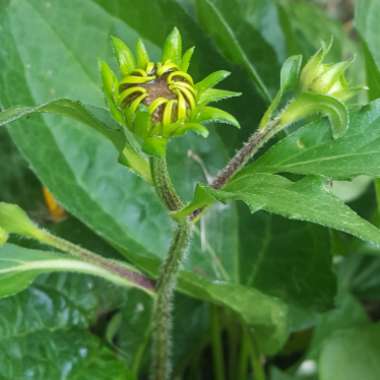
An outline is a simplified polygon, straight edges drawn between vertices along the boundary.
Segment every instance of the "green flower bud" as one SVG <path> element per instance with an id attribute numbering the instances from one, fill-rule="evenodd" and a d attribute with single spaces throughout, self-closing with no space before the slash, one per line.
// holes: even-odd
<path id="1" fill-rule="evenodd" d="M 224 123 L 239 127 L 238 121 L 230 114 L 217 108 L 209 107 L 209 103 L 240 95 L 240 93 L 212 88 L 230 74 L 223 71 L 215 72 L 197 84 L 188 72 L 194 48 L 189 49 L 182 55 L 182 40 L 178 29 L 174 28 L 168 37 L 163 48 L 162 59 L 158 62 L 152 62 L 143 41 L 139 40 L 136 47 L 136 57 L 131 51 L 121 40 L 115 37 L 112 39 L 121 75 L 120 79 L 114 74 L 107 64 L 101 63 L 101 71 L 106 98 L 111 112 L 116 121 L 137 136 L 144 151 L 149 154 L 161 156 L 165 154 L 167 141 L 172 137 L 179 136 L 187 132 L 192 131 L 207 138 L 208 131 L 205 125 L 211 122 Z"/>
<path id="2" fill-rule="evenodd" d="M 309 60 L 301 70 L 302 56 L 293 56 L 288 58 L 283 65 L 281 72 L 281 82 L 280 89 L 261 121 L 260 128 L 266 128 L 270 119 L 276 120 L 278 124 L 278 129 L 280 130 L 293 123 L 316 114 L 321 114 L 329 118 L 333 138 L 339 138 L 344 134 L 349 125 L 349 116 L 347 108 L 344 102 L 359 91 L 366 88 L 361 86 L 351 87 L 348 83 L 345 73 L 352 61 L 345 61 L 334 64 L 328 64 L 322 63 L 332 46 L 332 42 L 327 46 L 325 43 Z"/>
<path id="3" fill-rule="evenodd" d="M 310 92 L 333 97 L 341 101 L 347 100 L 354 95 L 356 91 L 362 88 L 350 88 L 347 80 L 345 76 L 345 72 L 351 64 L 352 60 L 348 61 L 344 61 L 334 64 L 329 64 L 323 63 L 324 60 L 332 46 L 332 40 L 329 45 L 323 44 L 321 48 L 317 51 L 315 55 L 311 57 L 302 70 L 300 77 L 300 82 L 301 90 L 305 92 Z"/>
<path id="4" fill-rule="evenodd" d="M 7 235 L 12 233 L 39 240 L 44 236 L 43 230 L 39 229 L 37 225 L 33 223 L 25 212 L 18 205 L 0 202 L 0 243 L 1 241 L 1 230 Z"/>

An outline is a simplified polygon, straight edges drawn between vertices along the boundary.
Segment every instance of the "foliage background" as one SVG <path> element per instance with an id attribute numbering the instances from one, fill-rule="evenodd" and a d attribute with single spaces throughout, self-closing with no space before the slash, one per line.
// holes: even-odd
<path id="1" fill-rule="evenodd" d="M 378 98 L 380 89 L 378 27 L 375 16 L 380 14 L 380 4 L 374 0 L 357 1 L 355 30 L 351 12 L 338 13 L 301 0 L 107 0 L 0 0 L 0 107 L 39 104 L 58 97 L 67 97 L 100 106 L 104 105 L 98 70 L 98 58 L 112 61 L 109 35 L 117 35 L 132 45 L 140 35 L 157 57 L 167 33 L 176 25 L 183 34 L 185 46 L 197 46 L 191 73 L 199 79 L 215 69 L 229 69 L 232 74 L 225 87 L 243 92 L 243 98 L 227 102 L 225 108 L 239 118 L 241 131 L 224 128 L 216 129 L 206 141 L 193 136 L 172 143 L 169 160 L 176 184 L 186 199 L 190 199 L 195 181 L 204 181 L 203 169 L 188 154 L 189 150 L 199 156 L 212 176 L 254 129 L 265 108 L 268 94 L 273 95 L 278 87 L 280 66 L 288 55 L 302 53 L 308 58 L 322 41 L 334 36 L 335 44 L 330 58 L 335 61 L 356 53 L 357 57 L 350 73 L 353 83 L 368 81 L 370 99 Z M 311 379 L 331 380 L 350 379 L 377 379 L 380 372 L 377 358 L 380 353 L 379 307 L 380 283 L 377 276 L 380 260 L 372 253 L 377 249 L 346 235 L 307 223 L 288 220 L 262 212 L 252 215 L 242 206 L 217 206 L 200 227 L 180 283 L 182 295 L 177 298 L 175 311 L 174 364 L 176 374 L 192 378 L 209 378 L 210 336 L 210 302 L 218 305 L 217 311 L 230 332 L 223 335 L 229 348 L 239 333 L 240 321 L 254 328 L 264 353 L 268 354 L 267 371 L 272 380 Z M 167 247 L 170 236 L 170 223 L 152 191 L 120 165 L 115 164 L 117 157 L 111 146 L 94 132 L 77 123 L 53 116 L 33 116 L 7 131 L 0 129 L 0 198 L 4 201 L 18 203 L 41 224 L 57 233 L 106 256 L 123 257 L 150 272 L 154 272 Z M 0 379 L 124 379 L 128 372 L 132 379 L 135 366 L 141 365 L 141 376 L 145 376 L 149 349 L 145 349 L 149 320 L 150 299 L 136 290 L 119 290 L 99 279 L 69 274 L 53 274 L 39 277 L 32 287 L 0 302 Z M 334 189 L 361 215 L 377 223 L 376 191 L 369 179 L 361 178 L 352 182 L 334 183 Z M 71 216 L 59 224 L 51 223 L 42 198 L 41 182 L 51 190 Z M 305 360 L 312 360 L 318 370 L 305 373 Z M 30 243 L 22 240 L 16 242 L 30 248 Z"/>

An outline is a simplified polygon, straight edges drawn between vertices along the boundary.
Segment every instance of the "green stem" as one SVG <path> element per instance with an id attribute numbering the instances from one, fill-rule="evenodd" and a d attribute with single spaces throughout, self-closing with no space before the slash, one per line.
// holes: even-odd
<path id="1" fill-rule="evenodd" d="M 115 276 L 121 277 L 136 285 L 143 290 L 147 291 L 151 296 L 154 291 L 154 283 L 142 274 L 132 270 L 131 268 L 124 264 L 115 260 L 105 258 L 95 253 L 64 239 L 54 235 L 45 230 L 41 230 L 38 239 L 41 243 L 46 244 L 80 259 L 85 262 L 98 266 Z M 110 276 L 109 281 L 113 280 Z"/>
<path id="2" fill-rule="evenodd" d="M 257 380 L 266 380 L 266 377 L 264 369 L 262 364 L 260 352 L 253 335 L 248 330 L 246 333 L 248 337 L 249 348 L 251 353 L 252 367 L 253 367 L 254 375 L 254 379 Z"/>
<path id="3" fill-rule="evenodd" d="M 156 297 L 152 316 L 153 336 L 151 376 L 152 380 L 169 380 L 172 370 L 170 360 L 171 352 L 172 314 L 174 293 L 177 279 L 180 268 L 191 240 L 192 230 L 192 223 L 187 218 L 185 220 L 178 222 L 172 242 L 159 274 L 156 290 Z M 152 179 L 157 193 L 170 212 L 183 207 L 183 203 L 176 191 L 169 175 L 165 158 L 152 158 L 151 163 Z"/>
<path id="4" fill-rule="evenodd" d="M 238 379 L 241 380 L 246 380 L 248 377 L 248 372 L 249 352 L 249 340 L 245 332 L 242 335 L 242 343 L 240 353 L 240 357 L 238 371 Z"/>
<path id="5" fill-rule="evenodd" d="M 283 128 L 280 117 L 270 120 L 264 128 L 260 128 L 254 133 L 251 136 L 239 151 L 232 157 L 228 163 L 219 173 L 212 183 L 211 186 L 216 189 L 222 188 L 236 173 L 240 171 L 255 154 L 277 133 Z"/>
<path id="6" fill-rule="evenodd" d="M 213 361 L 215 380 L 225 380 L 224 371 L 224 362 L 223 347 L 222 343 L 221 334 L 220 318 L 218 309 L 215 305 L 211 305 L 211 327 L 212 345 Z"/>
<path id="7" fill-rule="evenodd" d="M 178 225 L 170 249 L 161 269 L 156 290 L 156 296 L 152 320 L 153 327 L 152 376 L 152 380 L 169 380 L 172 370 L 170 361 L 171 351 L 172 316 L 174 292 L 178 273 L 191 239 L 191 223 L 186 220 L 182 223 Z"/>
<path id="8" fill-rule="evenodd" d="M 155 187 L 157 193 L 163 202 L 170 211 L 178 210 L 183 207 L 183 203 L 176 191 L 174 186 L 172 182 L 168 171 L 166 159 L 153 157 L 151 160 L 151 168 L 153 183 Z"/>

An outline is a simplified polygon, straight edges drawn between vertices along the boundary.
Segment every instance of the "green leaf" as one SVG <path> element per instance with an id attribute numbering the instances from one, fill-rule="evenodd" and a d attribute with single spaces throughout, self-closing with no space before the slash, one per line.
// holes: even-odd
<path id="1" fill-rule="evenodd" d="M 243 175 L 239 176 L 226 185 L 223 190 L 219 190 L 203 187 L 203 191 L 221 201 L 236 200 L 242 200 L 248 205 L 252 213 L 263 210 L 292 219 L 312 222 L 348 233 L 361 239 L 380 245 L 380 231 L 373 225 L 363 219 L 341 201 L 327 191 L 326 184 L 318 178 L 307 177 L 297 182 L 293 182 L 283 177 L 269 174 Z M 197 199 L 193 202 L 199 207 L 202 203 Z"/>
<path id="2" fill-rule="evenodd" d="M 39 274 L 53 272 L 69 272 L 89 274 L 103 278 L 114 283 L 119 286 L 138 286 L 124 277 L 116 275 L 101 267 L 94 264 L 85 262 L 61 253 L 32 250 L 9 244 L 0 248 L 0 298 L 9 296 L 17 293 L 28 287 Z"/>
<path id="3" fill-rule="evenodd" d="M 246 7 L 224 0 L 219 1 L 207 0 L 197 0 L 196 4 L 199 18 L 201 23 L 205 30 L 214 40 L 222 54 L 233 63 L 240 65 L 247 71 L 248 77 L 256 85 L 258 90 L 265 100 L 269 102 L 271 98 L 270 92 L 267 85 L 262 78 L 264 78 L 258 71 L 257 62 L 259 58 L 256 54 L 261 50 L 260 52 L 265 59 L 268 66 L 276 66 L 278 60 L 274 57 L 271 63 L 269 58 L 274 55 L 273 51 L 266 43 L 261 35 L 255 30 L 255 26 L 247 15 L 248 13 Z M 254 51 L 253 47 L 258 50 Z M 266 75 L 265 78 L 270 78 Z"/>
<path id="4" fill-rule="evenodd" d="M 123 136 L 121 132 L 110 128 L 100 120 L 99 120 L 83 105 L 80 102 L 67 99 L 59 99 L 34 107 L 16 107 L 10 108 L 0 113 L 0 127 L 16 121 L 21 118 L 29 116 L 34 113 L 51 113 L 67 117 L 80 122 L 96 130 L 109 139 L 114 144 L 117 149 L 121 149 L 124 147 Z"/>
<path id="5" fill-rule="evenodd" d="M 115 55 L 117 59 L 121 73 L 124 76 L 128 75 L 132 71 L 134 70 L 136 66 L 135 59 L 133 54 L 127 45 L 118 37 L 112 36 L 112 41 L 114 49 Z"/>
<path id="6" fill-rule="evenodd" d="M 241 93 L 233 91 L 224 90 L 218 89 L 212 89 L 214 88 L 206 90 L 200 94 L 199 99 L 199 104 L 208 104 L 214 102 L 216 102 L 233 97 L 236 97 L 241 95 Z"/>
<path id="7" fill-rule="evenodd" d="M 201 93 L 215 86 L 222 81 L 232 74 L 229 71 L 221 70 L 212 73 L 202 80 L 195 85 L 199 93 Z"/>
<path id="8" fill-rule="evenodd" d="M 287 91 L 296 89 L 299 83 L 299 78 L 302 62 L 302 55 L 297 55 L 287 58 L 287 59 L 282 66 L 281 70 L 280 81 L 280 88 L 282 93 L 285 93 Z"/>
<path id="9" fill-rule="evenodd" d="M 237 119 L 232 115 L 227 112 L 217 108 L 206 106 L 199 106 L 195 112 L 193 119 L 196 123 L 211 123 L 215 122 L 218 123 L 229 124 L 237 128 L 240 128 L 240 125 Z"/>
<path id="10" fill-rule="evenodd" d="M 380 72 L 379 68 L 374 61 L 373 57 L 369 51 L 367 46 L 364 41 L 362 44 L 364 54 L 367 79 L 369 99 L 372 100 L 380 98 Z"/>
<path id="11" fill-rule="evenodd" d="M 191 47 L 185 52 L 182 58 L 181 69 L 182 71 L 186 72 L 188 71 L 195 48 L 196 47 Z"/>
<path id="12" fill-rule="evenodd" d="M 308 175 L 319 175 L 339 179 L 351 178 L 359 175 L 380 176 L 380 152 L 379 148 L 380 130 L 380 102 L 374 102 L 358 111 L 352 111 L 350 115 L 350 126 L 345 134 L 337 140 L 333 140 L 330 135 L 328 123 L 320 120 L 306 125 L 283 139 L 272 147 L 254 163 L 245 168 L 244 173 L 261 172 L 279 173 L 285 172 Z"/>
<path id="13" fill-rule="evenodd" d="M 9 234 L 13 233 L 32 238 L 37 239 L 42 235 L 41 230 L 33 223 L 25 212 L 17 205 L 0 202 L 0 226 L 5 232 Z"/>
<path id="14" fill-rule="evenodd" d="M 102 345 L 99 339 L 86 332 L 75 329 L 70 329 L 50 333 L 46 331 L 34 333 L 30 332 L 23 336 L 17 336 L 0 341 L 0 349 L 2 353 L 2 361 L 0 365 L 0 376 L 5 379 L 25 378 L 25 374 L 28 374 L 28 379 L 34 380 L 45 379 L 64 379 L 71 380 L 89 377 L 94 380 L 105 380 L 111 378 L 117 380 L 124 380 L 128 371 L 109 349 Z"/>
<path id="15" fill-rule="evenodd" d="M 362 325 L 369 322 L 366 312 L 360 302 L 354 298 L 351 294 L 346 293 L 342 296 L 338 297 L 336 308 L 326 313 L 321 315 L 317 318 L 315 331 L 314 331 L 308 354 L 308 357 L 317 358 L 322 350 L 325 343 L 339 330 Z"/>
<path id="16" fill-rule="evenodd" d="M 319 375 L 321 380 L 355 380 L 359 378 L 370 380 L 376 380 L 380 371 L 380 365 L 378 359 L 380 352 L 380 324 L 365 324 L 354 328 L 338 331 L 324 344 L 319 361 Z"/>
<path id="17" fill-rule="evenodd" d="M 137 43 L 136 48 L 137 64 L 138 68 L 145 69 L 150 60 L 149 55 L 144 43 L 140 38 Z"/>
<path id="18" fill-rule="evenodd" d="M 337 139 L 344 135 L 349 125 L 349 118 L 348 111 L 344 103 L 333 97 L 309 92 L 305 92 L 297 96 L 295 100 L 289 104 L 289 105 L 281 116 L 281 120 L 287 125 L 295 122 L 307 117 L 312 116 L 317 113 L 321 113 L 329 118 L 330 124 L 332 131 L 333 138 Z"/>
<path id="19" fill-rule="evenodd" d="M 380 60 L 379 43 L 377 33 L 378 29 L 378 25 L 377 21 L 380 16 L 380 4 L 375 0 L 368 0 L 364 2 L 355 2 L 355 26 L 358 31 L 363 39 L 366 43 L 369 51 L 378 67 L 380 67 Z"/>
<path id="20" fill-rule="evenodd" d="M 243 204 L 239 209 L 239 220 L 242 226 L 239 239 L 241 252 L 240 258 L 241 270 L 241 281 L 247 286 L 251 286 L 263 292 L 282 299 L 290 308 L 299 307 L 309 311 L 319 311 L 331 308 L 334 304 L 336 292 L 336 277 L 332 262 L 329 234 L 328 230 L 314 224 L 290 220 L 261 211 L 252 216 Z"/>
<path id="21" fill-rule="evenodd" d="M 176 64 L 176 65 L 181 66 L 182 62 L 182 38 L 180 33 L 178 29 L 174 28 L 167 38 L 164 45 L 163 49 L 162 58 L 162 62 L 170 60 Z"/>

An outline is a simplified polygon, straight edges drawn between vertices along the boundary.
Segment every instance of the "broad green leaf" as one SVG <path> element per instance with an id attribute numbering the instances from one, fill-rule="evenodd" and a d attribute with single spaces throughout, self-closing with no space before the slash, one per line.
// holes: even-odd
<path id="1" fill-rule="evenodd" d="M 0 376 L 4 379 L 28 379 L 32 380 L 49 379 L 59 379 L 70 380 L 90 378 L 94 380 L 107 380 L 111 378 L 117 380 L 127 379 L 128 371 L 120 360 L 115 357 L 114 353 L 104 346 L 98 338 L 78 329 L 56 331 L 51 333 L 47 330 L 35 332 L 31 331 L 24 335 L 11 337 L 7 339 L 0 340 L 0 349 L 2 353 L 2 359 L 0 365 Z"/>
<path id="2" fill-rule="evenodd" d="M 60 253 L 43 251 L 32 250 L 9 244 L 0 248 L 0 297 L 8 297 L 23 290 L 29 286 L 37 276 L 43 273 L 56 272 L 68 272 L 88 274 L 100 277 L 112 282 L 119 286 L 126 286 L 128 287 L 137 285 L 123 277 L 109 271 L 99 266 L 72 258 Z"/>
<path id="3" fill-rule="evenodd" d="M 358 31 L 363 39 L 366 43 L 369 51 L 372 55 L 377 66 L 380 67 L 380 56 L 378 36 L 378 20 L 380 16 L 380 5 L 377 0 L 367 0 L 365 1 L 360 1 L 355 3 L 355 26 Z"/>
<path id="4" fill-rule="evenodd" d="M 170 221 L 151 188 L 121 166 L 116 164 L 117 154 L 111 144 L 94 131 L 77 123 L 48 115 L 30 118 L 27 123 L 18 123 L 10 129 L 13 138 L 38 175 L 65 208 L 113 245 L 138 267 L 155 275 L 160 265 L 159 257 L 165 255 L 171 233 Z M 104 105 L 96 62 L 99 57 L 109 62 L 109 35 L 112 30 L 132 47 L 137 38 L 135 31 L 91 1 L 87 2 L 75 1 L 70 9 L 59 1 L 53 1 L 50 8 L 35 0 L 22 3 L 11 3 L 0 15 L 3 36 L 0 60 L 3 70 L 0 78 L 1 86 L 7 89 L 7 94 L 0 93 L 0 101 L 4 107 L 46 102 L 52 95 L 76 99 L 99 106 Z M 181 290 L 194 297 L 222 304 L 233 309 L 261 334 L 262 346 L 272 352 L 279 348 L 286 337 L 286 307 L 281 301 L 246 287 L 241 288 L 249 295 L 247 302 L 240 288 L 233 285 L 239 277 L 236 213 L 234 207 L 216 208 L 195 233 L 194 245 L 181 277 Z M 186 155 L 189 150 L 201 158 L 210 173 L 215 173 L 227 160 L 226 151 L 215 133 L 211 133 L 206 145 L 201 139 L 191 136 L 177 141 L 170 146 L 170 168 L 181 193 L 188 199 L 192 193 L 192 183 L 185 178 L 201 181 L 204 176 L 198 163 Z M 142 29 L 142 19 L 134 18 L 134 12 L 142 12 L 143 2 L 136 2 L 136 8 L 129 8 L 126 16 L 124 2 L 121 13 L 115 12 L 116 17 L 128 17 L 131 25 L 139 24 Z M 165 30 L 155 28 L 143 19 L 153 41 L 157 41 Z M 213 281 L 224 281 L 229 294 L 227 298 Z M 195 25 L 187 15 L 179 13 L 185 25 Z M 209 46 L 197 28 L 194 33 L 204 46 Z M 86 23 L 76 21 L 79 14 L 86 14 Z M 29 71 L 21 70 L 28 62 L 34 62 Z M 263 304 L 262 308 L 251 308 L 252 304 Z M 160 9 L 161 4 L 153 4 L 153 10 Z M 262 310 L 277 318 L 265 317 Z M 167 15 L 161 12 L 161 20 L 167 20 Z M 119 3 L 103 4 L 111 8 Z M 45 73 L 54 73 L 53 77 L 45 77 Z M 39 59 L 44 56 L 53 57 L 49 60 Z M 172 7 L 168 7 L 169 15 L 173 15 Z M 89 47 L 88 40 L 97 41 Z M 34 41 L 45 42 L 37 46 Z M 153 45 L 153 51 L 158 52 L 158 48 Z M 96 29 L 87 25 L 97 25 Z M 61 69 L 65 61 L 65 71 Z"/>
<path id="5" fill-rule="evenodd" d="M 377 380 L 380 372 L 380 364 L 378 360 L 380 353 L 380 324 L 364 324 L 355 328 L 338 330 L 324 345 L 319 360 L 319 376 L 320 380 L 354 380 L 358 379 Z"/>
<path id="6" fill-rule="evenodd" d="M 274 56 L 270 62 L 270 56 L 273 56 L 273 51 L 264 40 L 246 16 L 250 12 L 247 12 L 247 5 L 228 2 L 223 0 L 219 1 L 207 0 L 196 0 L 198 16 L 203 27 L 207 32 L 215 41 L 223 56 L 235 64 L 239 64 L 247 70 L 248 77 L 250 78 L 266 101 L 270 101 L 271 95 L 269 90 L 257 68 L 260 58 L 267 60 L 268 67 L 276 65 L 277 61 Z"/>
<path id="7" fill-rule="evenodd" d="M 317 319 L 315 328 L 308 352 L 308 356 L 316 359 L 323 348 L 323 346 L 338 330 L 363 325 L 361 324 L 369 322 L 366 312 L 360 302 L 354 298 L 351 294 L 347 293 L 338 297 L 336 308 L 324 314 L 319 315 Z"/>
<path id="8" fill-rule="evenodd" d="M 314 177 L 307 177 L 297 182 L 293 182 L 283 177 L 269 174 L 262 174 L 250 175 L 244 174 L 237 177 L 226 185 L 222 190 L 216 190 L 206 187 L 200 187 L 198 193 L 202 192 L 210 195 L 221 201 L 240 200 L 248 205 L 252 213 L 262 210 L 292 219 L 311 222 L 342 231 L 362 239 L 380 245 L 380 230 L 362 218 L 337 198 L 329 192 L 325 181 Z M 194 207 L 201 207 L 211 202 L 196 199 L 189 207 L 190 211 Z"/>
<path id="9" fill-rule="evenodd" d="M 324 310 L 333 306 L 336 290 L 336 281 L 330 252 L 329 233 L 326 229 L 309 223 L 293 221 L 263 212 L 258 212 L 253 217 L 243 204 L 239 213 L 241 222 L 240 247 L 243 253 L 240 258 L 241 274 L 241 280 L 245 285 L 254 287 L 266 293 L 276 296 L 285 301 L 288 305 L 300 307 L 310 310 Z"/>
<path id="10" fill-rule="evenodd" d="M 378 25 L 377 20 L 380 14 L 380 5 L 377 1 L 370 0 L 363 2 L 357 2 L 355 5 L 355 26 L 361 37 L 362 46 L 364 55 L 367 78 L 367 83 L 369 87 L 369 98 L 372 100 L 380 97 L 380 57 L 379 50 L 380 44 L 377 37 L 378 33 L 377 34 Z"/>
<path id="11" fill-rule="evenodd" d="M 332 139 L 327 121 L 319 120 L 306 125 L 283 139 L 274 145 L 255 162 L 244 169 L 245 173 L 263 172 L 278 173 L 284 172 L 307 175 L 319 175 L 339 179 L 351 178 L 359 175 L 380 176 L 380 103 L 376 101 L 356 111 L 354 109 L 350 114 L 350 126 L 344 135 L 336 140 Z"/>
<path id="12" fill-rule="evenodd" d="M 378 99 L 380 96 L 380 71 L 367 47 L 364 41 L 362 44 L 365 61 L 366 72 L 367 78 L 368 91 L 369 99 L 372 100 Z"/>

